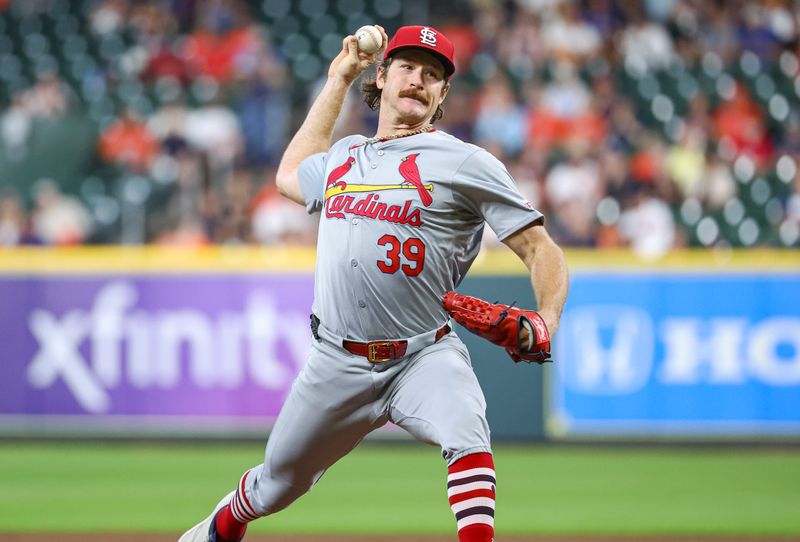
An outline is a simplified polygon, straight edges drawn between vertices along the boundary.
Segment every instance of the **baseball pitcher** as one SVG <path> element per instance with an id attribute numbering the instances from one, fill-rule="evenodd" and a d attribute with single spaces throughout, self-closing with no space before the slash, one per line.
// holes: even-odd
<path id="1" fill-rule="evenodd" d="M 390 40 L 379 26 L 382 48 L 371 54 L 359 51 L 357 37 L 348 36 L 329 69 L 327 82 L 283 155 L 276 177 L 281 194 L 321 215 L 317 247 L 317 265 L 311 323 L 313 346 L 307 363 L 294 384 L 267 443 L 264 463 L 245 472 L 233 492 L 223 498 L 209 516 L 181 537 L 180 542 L 241 541 L 248 522 L 280 511 L 309 490 L 330 466 L 354 448 L 368 433 L 392 421 L 419 440 L 438 446 L 447 465 L 447 492 L 461 542 L 489 542 L 493 539 L 496 483 L 484 399 L 466 348 L 448 324 L 452 318 L 474 332 L 506 349 L 514 361 L 548 362 L 550 335 L 556 330 L 567 292 L 567 272 L 563 254 L 545 231 L 543 216 L 522 197 L 504 166 L 488 152 L 436 129 L 455 69 L 454 46 L 443 33 L 426 26 L 402 26 Z M 475 259 L 485 223 L 528 265 L 539 311 L 492 303 L 454 293 Z M 366 103 L 380 115 L 375 137 L 351 136 L 331 144 L 333 130 L 350 86 L 383 53 L 375 78 L 361 85 Z"/>

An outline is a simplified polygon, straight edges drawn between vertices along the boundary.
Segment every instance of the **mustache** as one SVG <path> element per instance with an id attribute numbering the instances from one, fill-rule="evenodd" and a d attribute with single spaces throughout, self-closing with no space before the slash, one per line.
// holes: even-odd
<path id="1" fill-rule="evenodd" d="M 405 90 L 401 90 L 399 94 L 399 98 L 411 98 L 417 100 L 425 105 L 429 104 L 428 100 L 424 94 L 420 91 L 412 89 Z"/>

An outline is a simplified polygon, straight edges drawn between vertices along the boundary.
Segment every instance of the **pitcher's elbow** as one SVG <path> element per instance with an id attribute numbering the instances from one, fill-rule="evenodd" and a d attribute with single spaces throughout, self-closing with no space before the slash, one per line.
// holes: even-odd
<path id="1" fill-rule="evenodd" d="M 293 181 L 294 177 L 293 175 L 283 173 L 279 171 L 276 175 L 275 180 L 278 191 L 282 196 L 287 197 L 291 197 L 293 193 L 294 185 Z"/>

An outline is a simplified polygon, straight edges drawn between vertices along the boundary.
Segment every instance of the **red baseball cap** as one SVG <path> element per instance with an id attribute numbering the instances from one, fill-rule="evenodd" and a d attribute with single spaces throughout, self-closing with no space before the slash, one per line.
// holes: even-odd
<path id="1" fill-rule="evenodd" d="M 418 48 L 425 50 L 437 58 L 443 66 L 448 77 L 455 72 L 454 57 L 454 47 L 452 42 L 443 34 L 434 28 L 427 26 L 405 26 L 398 29 L 389 42 L 383 58 L 388 58 L 398 51 L 403 49 Z"/>

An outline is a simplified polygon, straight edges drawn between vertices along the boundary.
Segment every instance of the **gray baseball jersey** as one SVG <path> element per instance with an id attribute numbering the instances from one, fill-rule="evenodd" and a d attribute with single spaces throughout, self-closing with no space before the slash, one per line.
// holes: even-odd
<path id="1" fill-rule="evenodd" d="M 370 144 L 362 135 L 341 139 L 328 152 L 311 156 L 301 164 L 298 174 L 309 212 L 322 211 L 318 238 L 314 312 L 335 335 L 359 341 L 410 337 L 439 327 L 449 318 L 441 304 L 442 295 L 458 286 L 478 253 L 484 224 L 488 223 L 501 240 L 542 217 L 519 192 L 504 166 L 488 152 L 439 130 Z"/>
<path id="2" fill-rule="evenodd" d="M 457 287 L 478 253 L 484 223 L 489 223 L 501 240 L 542 217 L 519 193 L 504 166 L 487 152 L 439 131 L 379 142 L 369 142 L 362 136 L 347 137 L 333 145 L 329 152 L 308 157 L 299 167 L 299 178 L 309 212 L 322 212 L 318 239 L 314 313 L 320 320 L 321 340 L 314 341 L 309 360 L 294 383 L 268 441 L 264 463 L 245 473 L 234 498 L 234 509 L 244 521 L 267 515 L 286 507 L 313 486 L 327 468 L 357 445 L 369 432 L 391 421 L 419 440 L 440 446 L 448 466 L 467 455 L 491 451 L 485 401 L 466 347 L 453 332 L 432 336 L 449 319 L 440 302 L 444 293 Z M 390 339 L 407 340 L 408 350 L 404 356 L 377 364 L 342 347 L 344 339 L 361 342 Z"/>

